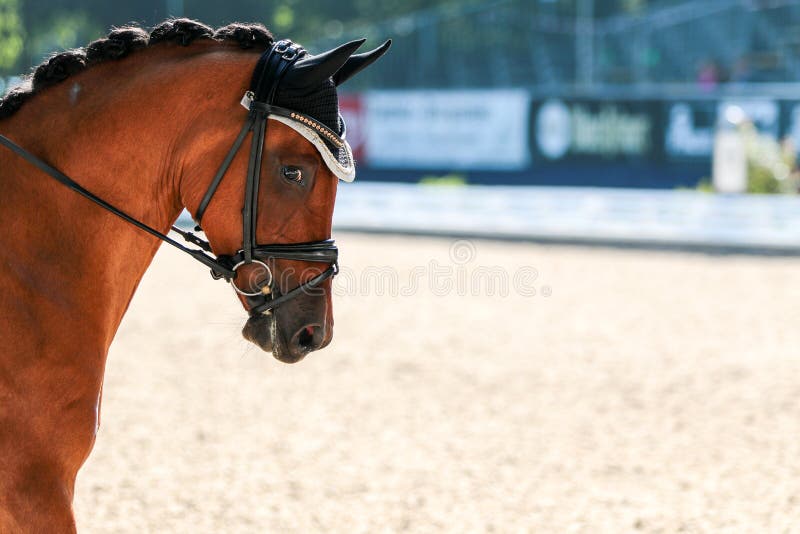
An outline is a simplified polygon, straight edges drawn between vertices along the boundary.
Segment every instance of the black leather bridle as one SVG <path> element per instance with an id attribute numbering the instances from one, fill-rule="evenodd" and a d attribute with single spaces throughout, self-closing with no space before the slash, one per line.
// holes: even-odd
<path id="1" fill-rule="evenodd" d="M 181 235 L 186 241 L 199 246 L 202 250 L 187 247 L 98 197 L 61 172 L 0 134 L 0 143 L 67 187 L 135 226 L 188 254 L 210 268 L 213 279 L 224 279 L 246 298 L 250 315 L 264 314 L 293 298 L 313 290 L 338 273 L 338 250 L 332 239 L 300 243 L 257 245 L 256 231 L 258 195 L 264 145 L 268 116 L 274 115 L 300 123 L 314 131 L 327 144 L 335 148 L 344 146 L 344 139 L 335 132 L 311 117 L 272 104 L 281 81 L 288 70 L 306 52 L 303 48 L 287 39 L 277 42 L 260 57 L 253 74 L 250 89 L 241 103 L 250 110 L 245 123 L 203 197 L 195 215 L 198 230 L 202 218 L 217 189 L 248 134 L 252 132 L 243 208 L 243 246 L 236 254 L 213 257 L 209 243 L 195 234 L 173 226 L 172 230 Z M 317 275 L 286 293 L 280 294 L 269 266 L 270 261 L 280 259 L 326 264 L 327 268 Z M 238 287 L 235 280 L 239 268 L 255 263 L 266 270 L 266 276 L 249 291 Z"/>

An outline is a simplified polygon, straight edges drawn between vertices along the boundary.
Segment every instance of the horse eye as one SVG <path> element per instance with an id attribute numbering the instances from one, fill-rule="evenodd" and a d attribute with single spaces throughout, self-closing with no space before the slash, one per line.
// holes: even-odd
<path id="1" fill-rule="evenodd" d="M 298 183 L 302 184 L 303 181 L 302 172 L 300 168 L 292 166 L 287 166 L 282 168 L 282 173 L 284 178 L 292 182 Z"/>

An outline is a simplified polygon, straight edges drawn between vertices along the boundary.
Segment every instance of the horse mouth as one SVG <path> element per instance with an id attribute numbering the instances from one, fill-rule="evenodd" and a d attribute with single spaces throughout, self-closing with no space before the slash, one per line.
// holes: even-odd
<path id="1" fill-rule="evenodd" d="M 308 352 L 290 351 L 287 343 L 283 336 L 278 332 L 277 323 L 273 315 L 262 315 L 251 316 L 245 324 L 242 330 L 243 337 L 266 352 L 271 352 L 276 359 L 284 363 L 296 363 L 302 360 Z"/>

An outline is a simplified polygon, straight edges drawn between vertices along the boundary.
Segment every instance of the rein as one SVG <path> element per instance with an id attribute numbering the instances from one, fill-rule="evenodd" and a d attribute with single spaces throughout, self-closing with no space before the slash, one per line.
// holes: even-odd
<path id="1" fill-rule="evenodd" d="M 214 258 L 200 250 L 190 248 L 186 246 L 131 216 L 87 190 L 68 176 L 32 154 L 3 135 L 0 135 L 0 143 L 71 190 L 86 198 L 129 223 L 190 255 L 198 261 L 209 267 L 223 277 L 235 277 L 234 271 L 228 268 Z M 173 225 L 171 229 L 177 232 L 187 241 L 197 245 L 210 252 L 210 245 L 199 237 L 192 233 L 183 231 Z"/>
<path id="2" fill-rule="evenodd" d="M 249 111 L 246 121 L 206 191 L 195 215 L 198 231 L 203 216 L 217 189 L 248 134 L 252 133 L 242 216 L 243 232 L 242 248 L 233 255 L 212 256 L 211 244 L 195 234 L 172 226 L 172 230 L 201 249 L 190 248 L 135 218 L 89 191 L 65 174 L 4 136 L 0 135 L 1 144 L 68 188 L 136 227 L 180 250 L 211 269 L 212 278 L 227 280 L 248 301 L 250 315 L 268 314 L 275 308 L 293 298 L 316 288 L 326 280 L 338 273 L 338 249 L 332 239 L 300 243 L 257 245 L 256 232 L 258 194 L 267 121 L 270 116 L 289 125 L 313 143 L 321 153 L 327 164 L 332 167 L 330 154 L 325 154 L 325 145 L 332 145 L 338 149 L 345 149 L 345 161 L 349 166 L 338 165 L 332 169 L 336 175 L 352 179 L 353 170 L 349 147 L 342 137 L 318 121 L 300 113 L 272 105 L 280 82 L 295 62 L 306 53 L 302 47 L 288 40 L 277 42 L 261 56 L 254 70 L 249 90 L 241 102 Z M 309 280 L 282 295 L 278 293 L 271 270 L 267 261 L 280 259 L 329 264 L 328 268 Z M 234 281 L 239 267 L 255 263 L 263 267 L 269 275 L 265 282 L 257 284 L 257 290 L 248 292 L 238 287 Z"/>

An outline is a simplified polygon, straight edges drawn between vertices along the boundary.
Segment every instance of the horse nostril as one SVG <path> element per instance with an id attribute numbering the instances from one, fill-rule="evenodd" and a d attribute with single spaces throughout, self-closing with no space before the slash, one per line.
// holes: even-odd
<path id="1" fill-rule="evenodd" d="M 300 330 L 297 341 L 299 346 L 303 349 L 308 349 L 312 346 L 314 339 L 314 326 L 308 326 Z"/>
<path id="2" fill-rule="evenodd" d="M 299 358 L 311 352 L 320 348 L 325 333 L 324 328 L 317 324 L 312 324 L 304 326 L 295 332 L 289 344 L 289 352 L 294 356 Z"/>

